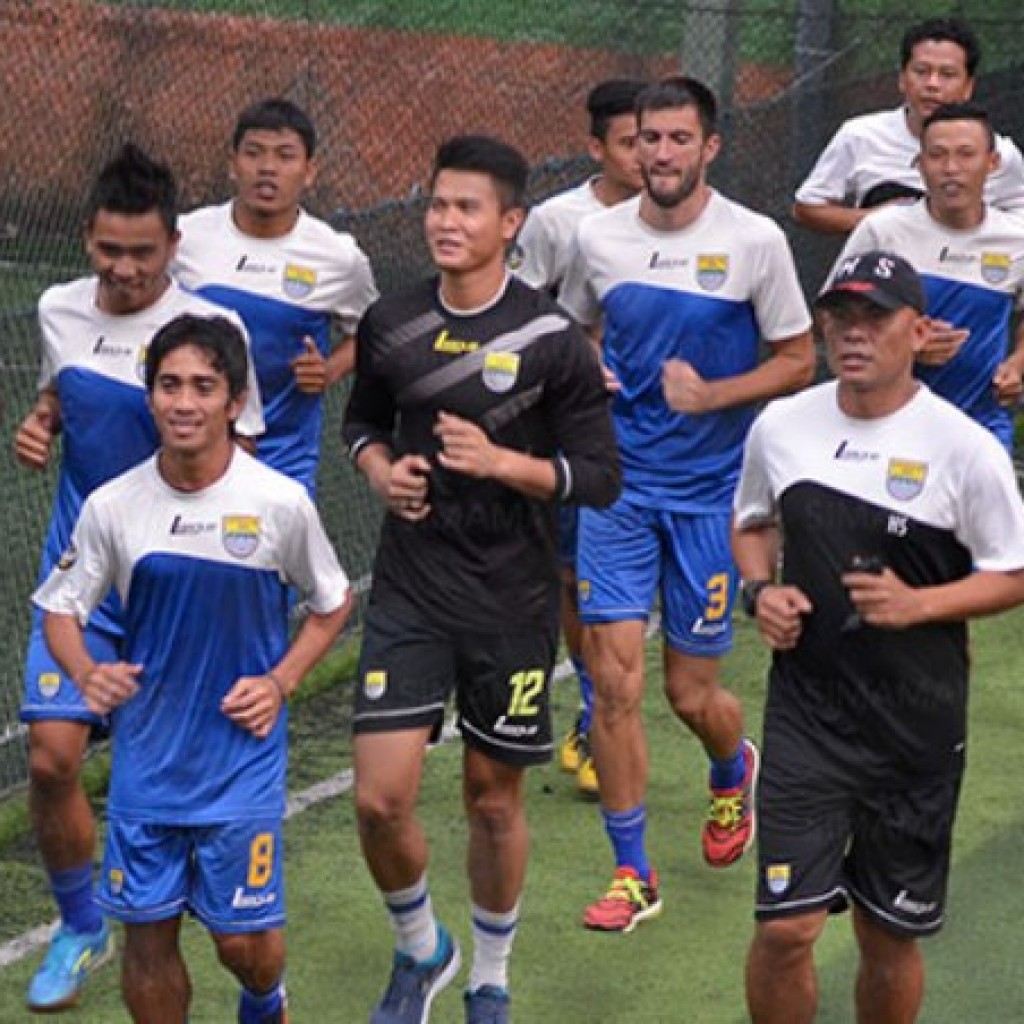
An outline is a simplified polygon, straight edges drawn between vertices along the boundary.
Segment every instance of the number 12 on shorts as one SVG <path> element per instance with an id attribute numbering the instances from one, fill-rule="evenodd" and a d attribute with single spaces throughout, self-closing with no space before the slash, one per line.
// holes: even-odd
<path id="1" fill-rule="evenodd" d="M 543 693 L 546 680 L 545 672 L 541 669 L 518 671 L 509 678 L 511 694 L 507 713 L 509 717 L 530 717 L 538 715 L 540 710 L 536 702 L 538 697 Z"/>

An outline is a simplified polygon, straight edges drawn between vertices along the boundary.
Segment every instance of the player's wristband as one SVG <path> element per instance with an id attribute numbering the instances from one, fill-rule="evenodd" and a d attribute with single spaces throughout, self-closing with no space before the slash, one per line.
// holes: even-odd
<path id="1" fill-rule="evenodd" d="M 287 703 L 289 698 L 289 695 L 284 685 L 278 676 L 272 671 L 265 672 L 266 677 L 270 679 L 278 691 L 282 704 Z"/>

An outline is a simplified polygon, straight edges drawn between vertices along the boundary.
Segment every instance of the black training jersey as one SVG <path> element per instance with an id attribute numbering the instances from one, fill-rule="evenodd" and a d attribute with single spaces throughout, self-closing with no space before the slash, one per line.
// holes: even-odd
<path id="1" fill-rule="evenodd" d="M 890 416 L 869 420 L 847 417 L 838 408 L 835 384 L 826 384 L 770 405 L 756 422 L 749 439 L 735 506 L 740 527 L 777 517 L 783 532 L 783 581 L 798 586 L 812 602 L 797 648 L 774 656 L 772 686 L 787 703 L 805 708 L 810 721 L 916 764 L 926 764 L 959 745 L 964 739 L 968 665 L 966 624 L 936 623 L 894 631 L 862 625 L 839 578 L 859 559 L 874 559 L 912 586 L 930 586 L 961 579 L 974 570 L 1006 571 L 1024 567 L 1024 515 L 1009 458 L 990 434 L 923 386 L 908 404 Z"/>
<path id="2" fill-rule="evenodd" d="M 620 472 L 606 389 L 596 355 L 579 328 L 549 297 L 511 278 L 497 301 L 485 309 L 466 315 L 452 313 L 440 303 L 436 277 L 380 300 L 369 309 L 358 330 L 356 378 L 345 418 L 344 439 L 354 459 L 368 443 L 385 443 L 396 457 L 415 452 L 430 459 L 429 517 L 413 524 L 389 513 L 385 516 L 376 562 L 371 600 L 407 603 L 445 626 L 493 632 L 511 626 L 554 623 L 557 610 L 556 502 L 540 502 L 492 480 L 480 480 L 442 468 L 437 461 L 439 443 L 433 432 L 438 413 L 444 410 L 480 425 L 495 444 L 554 461 L 561 501 L 605 507 L 619 495 Z"/>

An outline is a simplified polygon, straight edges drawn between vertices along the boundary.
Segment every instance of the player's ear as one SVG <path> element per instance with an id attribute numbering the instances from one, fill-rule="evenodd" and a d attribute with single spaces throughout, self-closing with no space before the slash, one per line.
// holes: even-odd
<path id="1" fill-rule="evenodd" d="M 512 206 L 505 210 L 502 215 L 502 235 L 507 243 L 512 242 L 518 234 L 525 220 L 526 212 L 525 208 L 521 206 Z"/>

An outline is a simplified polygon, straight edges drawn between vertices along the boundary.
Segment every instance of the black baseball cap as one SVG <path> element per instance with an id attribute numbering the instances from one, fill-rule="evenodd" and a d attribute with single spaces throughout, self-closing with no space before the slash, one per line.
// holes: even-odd
<path id="1" fill-rule="evenodd" d="M 924 289 L 918 274 L 910 263 L 895 253 L 881 250 L 871 250 L 845 258 L 832 279 L 818 297 L 816 305 L 826 307 L 841 303 L 846 296 L 860 296 L 889 311 L 910 307 L 923 314 L 926 304 Z"/>

